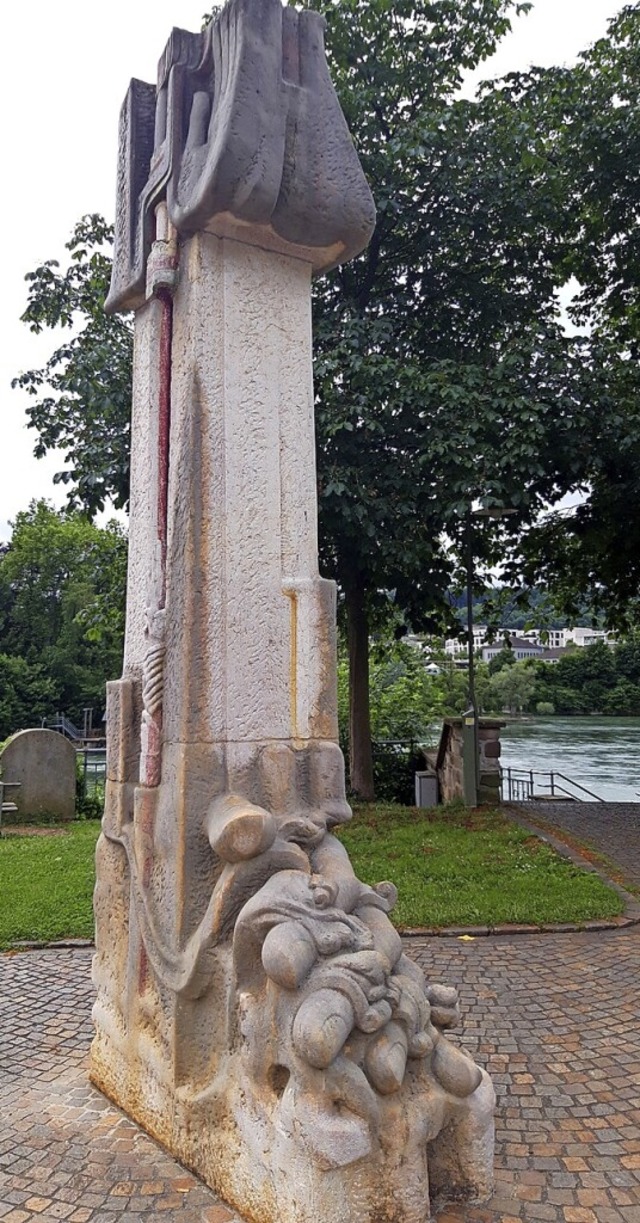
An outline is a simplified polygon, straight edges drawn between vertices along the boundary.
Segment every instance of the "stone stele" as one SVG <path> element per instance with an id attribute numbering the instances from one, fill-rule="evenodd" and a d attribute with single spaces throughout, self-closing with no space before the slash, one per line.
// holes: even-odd
<path id="1" fill-rule="evenodd" d="M 426 1223 L 435 1197 L 483 1197 L 491 1188 L 494 1094 L 488 1077 L 441 1033 L 457 1019 L 456 990 L 426 983 L 387 917 L 397 893 L 391 883 L 361 884 L 332 829 L 350 818 L 337 739 L 334 585 L 318 576 L 310 305 L 311 276 L 361 252 L 375 225 L 374 205 L 327 72 L 321 17 L 271 0 L 232 0 L 203 34 L 174 30 L 160 62 L 157 87 L 133 80 L 121 116 L 115 260 L 108 310 L 135 309 L 131 521 L 124 678 L 108 685 L 106 810 L 97 855 L 93 1082 L 253 1223 Z"/>
<path id="2" fill-rule="evenodd" d="M 16 805 L 17 811 L 2 820 L 8 823 L 23 823 L 36 822 L 44 817 L 65 821 L 74 820 L 76 797 L 76 752 L 72 744 L 61 733 L 47 729 L 34 728 L 18 732 L 7 740 L 0 754 L 0 773 L 4 782 L 17 783 L 17 787 L 6 791 L 5 798 Z"/>

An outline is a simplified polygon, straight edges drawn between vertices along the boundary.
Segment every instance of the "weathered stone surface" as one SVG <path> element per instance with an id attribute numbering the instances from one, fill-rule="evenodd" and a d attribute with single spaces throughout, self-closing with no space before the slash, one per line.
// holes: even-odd
<path id="1" fill-rule="evenodd" d="M 278 0 L 233 0 L 204 36 L 174 31 L 160 66 L 151 165 L 141 188 L 135 151 L 149 148 L 149 94 L 136 85 L 127 105 L 119 171 L 123 191 L 110 308 L 136 307 L 133 404 L 132 509 L 124 677 L 109 688 L 107 802 L 98 853 L 95 1035 L 92 1080 L 254 1223 L 426 1223 L 430 1215 L 429 1178 L 439 1193 L 485 1195 L 490 1185 L 493 1091 L 487 1077 L 442 1035 L 457 1017 L 456 991 L 427 984 L 387 918 L 396 896 L 394 885 L 365 886 L 332 829 L 350 818 L 336 731 L 335 587 L 318 576 L 310 298 L 311 273 L 361 249 L 373 224 L 372 202 L 326 72 L 319 17 L 282 8 Z"/>
<path id="2" fill-rule="evenodd" d="M 323 41 L 324 20 L 318 13 L 281 6 L 281 0 L 232 0 L 202 35 L 174 29 L 159 66 L 157 87 L 133 80 L 121 113 L 114 271 L 108 309 L 138 308 L 144 303 L 146 264 L 153 240 L 157 204 L 166 199 L 170 220 L 181 236 L 205 230 L 305 259 L 317 271 L 351 258 L 367 245 L 376 218 L 373 201 L 328 74 Z"/>
<path id="3" fill-rule="evenodd" d="M 447 802 L 463 797 L 464 791 L 462 719 L 446 718 L 436 759 L 434 763 L 437 772 L 441 802 Z M 478 798 L 480 802 L 489 802 L 498 800 L 500 788 L 500 731 L 504 723 L 493 719 L 480 718 L 478 728 L 479 774 Z"/>
<path id="4" fill-rule="evenodd" d="M 75 814 L 76 772 L 76 753 L 71 743 L 60 733 L 45 729 L 29 729 L 17 733 L 8 740 L 0 754 L 0 768 L 4 782 L 19 783 L 19 788 L 12 789 L 6 793 L 18 811 L 3 818 L 6 822 L 18 823 L 36 821 L 44 816 L 62 820 L 72 820 Z"/>

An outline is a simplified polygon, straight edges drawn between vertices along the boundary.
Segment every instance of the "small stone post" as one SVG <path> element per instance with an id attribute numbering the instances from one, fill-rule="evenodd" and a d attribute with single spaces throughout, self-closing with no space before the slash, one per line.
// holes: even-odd
<path id="1" fill-rule="evenodd" d="M 426 983 L 388 920 L 396 889 L 360 883 L 333 828 L 350 818 L 337 739 L 334 586 L 318 576 L 310 312 L 311 277 L 360 252 L 375 225 L 373 203 L 327 72 L 321 17 L 267 0 L 232 0 L 202 35 L 174 30 L 160 63 L 157 87 L 133 80 L 121 116 L 115 260 L 108 310 L 135 310 L 131 521 L 124 678 L 109 685 L 107 791 L 95 897 L 97 939 L 91 1080 L 254 1223 L 427 1223 L 432 1195 L 485 1196 L 491 1188 L 493 1091 L 487 1076 L 441 1034 L 457 1018 L 456 990 Z"/>

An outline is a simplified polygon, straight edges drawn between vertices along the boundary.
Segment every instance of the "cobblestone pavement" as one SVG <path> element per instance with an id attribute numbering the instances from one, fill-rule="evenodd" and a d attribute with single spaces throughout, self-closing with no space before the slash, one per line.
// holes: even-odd
<path id="1" fill-rule="evenodd" d="M 459 984 L 464 1020 L 460 1041 L 491 1073 L 498 1093 L 496 1195 L 485 1208 L 443 1208 L 436 1223 L 510 1223 L 541 1220 L 560 1223 L 640 1223 L 640 928 L 612 932 L 459 939 L 412 939 L 411 945 L 431 979 Z M 48 950 L 0 956 L 0 1223 L 63 1220 L 73 1223 L 155 1223 L 177 1218 L 182 1223 L 237 1223 L 238 1217 L 87 1084 L 86 1073 L 92 995 L 89 951 Z"/>
<path id="2" fill-rule="evenodd" d="M 514 805 L 515 809 L 526 819 L 540 819 L 588 843 L 615 863 L 631 884 L 640 888 L 640 803 L 580 802 L 551 803 L 545 801 Z"/>

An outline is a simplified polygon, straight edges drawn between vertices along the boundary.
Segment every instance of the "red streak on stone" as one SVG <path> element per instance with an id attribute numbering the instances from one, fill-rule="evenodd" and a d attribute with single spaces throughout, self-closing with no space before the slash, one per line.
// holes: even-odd
<path id="1" fill-rule="evenodd" d="M 148 958 L 145 946 L 141 944 L 139 953 L 138 976 L 138 991 L 141 996 L 144 993 L 147 987 L 149 977 L 148 964 Z"/>
<path id="2" fill-rule="evenodd" d="M 171 362 L 173 307 L 170 292 L 162 291 L 158 295 L 161 306 L 159 369 L 158 440 L 157 532 L 161 548 L 162 580 L 160 606 L 164 608 L 166 595 L 166 569 L 168 506 L 169 446 L 171 415 Z"/>

